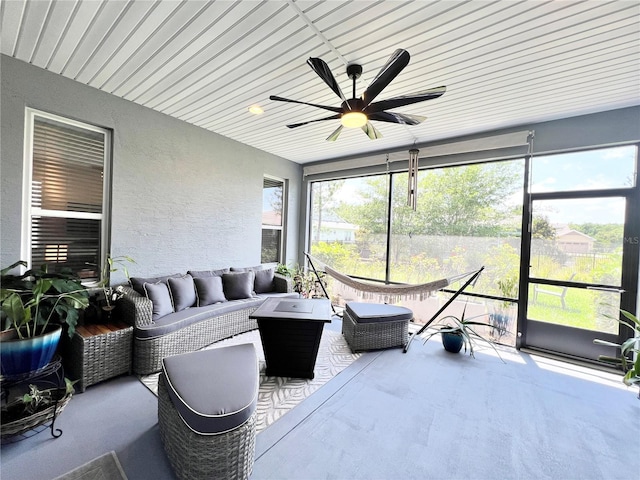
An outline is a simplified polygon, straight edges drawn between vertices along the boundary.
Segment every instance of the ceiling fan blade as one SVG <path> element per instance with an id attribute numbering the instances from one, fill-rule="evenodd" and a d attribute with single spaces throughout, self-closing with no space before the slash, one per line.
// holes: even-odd
<path id="1" fill-rule="evenodd" d="M 402 124 L 409 125 L 416 125 L 426 120 L 426 117 L 417 115 L 402 114 L 398 113 L 390 112 L 378 112 L 368 115 L 369 120 L 374 120 L 392 123 Z"/>
<path id="2" fill-rule="evenodd" d="M 372 122 L 366 122 L 368 123 L 361 127 L 364 132 L 368 135 L 370 139 L 374 140 L 375 139 L 382 138 L 382 134 L 370 123 Z"/>
<path id="3" fill-rule="evenodd" d="M 362 99 L 365 107 L 370 104 L 379 93 L 404 69 L 409 62 L 410 56 L 406 50 L 402 49 L 397 49 L 391 56 L 387 62 L 380 71 L 369 86 L 362 95 Z"/>
<path id="4" fill-rule="evenodd" d="M 327 64 L 323 60 L 319 58 L 314 58 L 312 57 L 307 60 L 307 62 L 315 72 L 342 100 L 342 101 L 346 101 L 346 99 L 333 75 Z"/>
<path id="5" fill-rule="evenodd" d="M 294 128 L 305 125 L 311 123 L 322 121 L 336 119 L 338 119 L 342 116 L 338 114 L 326 117 L 300 123 L 285 125 L 289 128 Z"/>
<path id="6" fill-rule="evenodd" d="M 446 91 L 446 86 L 442 86 L 434 88 L 425 91 L 413 94 L 395 97 L 378 102 L 372 103 L 364 109 L 366 114 L 373 113 L 421 102 L 424 101 L 437 98 L 443 95 Z"/>
<path id="7" fill-rule="evenodd" d="M 336 141 L 344 126 L 340 125 L 339 126 L 329 137 L 327 137 L 326 141 Z"/>
<path id="8" fill-rule="evenodd" d="M 305 102 L 289 99 L 273 95 L 268 98 L 273 101 L 278 101 L 292 103 L 307 105 L 327 110 L 338 113 L 342 112 L 342 108 L 316 104 Z"/>

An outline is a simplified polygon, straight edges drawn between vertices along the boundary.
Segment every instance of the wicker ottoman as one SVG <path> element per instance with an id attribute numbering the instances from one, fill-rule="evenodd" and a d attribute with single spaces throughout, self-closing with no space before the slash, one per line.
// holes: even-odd
<path id="1" fill-rule="evenodd" d="M 252 471 L 255 452 L 256 420 L 256 409 L 259 377 L 257 356 L 252 343 L 193 352 L 164 358 L 158 386 L 158 413 L 161 438 L 170 463 L 179 479 L 247 479 Z"/>
<path id="2" fill-rule="evenodd" d="M 379 304 L 348 302 L 343 315 L 342 332 L 352 351 L 356 352 L 395 347 L 404 347 L 408 340 L 408 323 L 413 317 L 412 311 L 408 308 L 384 304 Z"/>

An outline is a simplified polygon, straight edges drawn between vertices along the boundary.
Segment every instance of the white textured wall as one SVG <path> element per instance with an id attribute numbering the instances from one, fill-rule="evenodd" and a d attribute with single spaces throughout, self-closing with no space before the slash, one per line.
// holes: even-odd
<path id="1" fill-rule="evenodd" d="M 19 258 L 21 237 L 24 111 L 27 106 L 113 129 L 112 214 L 111 251 L 113 255 L 131 255 L 138 263 L 130 268 L 131 275 L 165 274 L 195 269 L 253 265 L 260 263 L 262 195 L 263 174 L 288 179 L 290 183 L 287 249 L 287 261 L 295 264 L 298 250 L 298 227 L 301 199 L 301 169 L 299 165 L 54 74 L 3 55 L 1 59 L 0 120 L 0 169 L 1 185 L 0 266 L 6 266 Z"/>

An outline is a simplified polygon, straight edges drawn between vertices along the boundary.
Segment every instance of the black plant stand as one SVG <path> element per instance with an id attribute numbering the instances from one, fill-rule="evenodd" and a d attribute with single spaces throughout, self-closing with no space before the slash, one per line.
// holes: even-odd
<path id="1" fill-rule="evenodd" d="M 2 444 L 13 443 L 30 437 L 50 427 L 51 437 L 58 438 L 63 434 L 62 430 L 55 428 L 56 417 L 69 400 L 71 395 L 66 395 L 66 387 L 63 367 L 60 356 L 56 356 L 49 364 L 39 370 L 19 375 L 0 377 L 0 399 L 3 409 L 15 399 L 29 392 L 29 385 L 35 385 L 39 390 L 53 389 L 55 394 L 54 402 L 46 409 L 18 420 L 7 422 L 3 420 L 1 428 L 1 438 Z"/>

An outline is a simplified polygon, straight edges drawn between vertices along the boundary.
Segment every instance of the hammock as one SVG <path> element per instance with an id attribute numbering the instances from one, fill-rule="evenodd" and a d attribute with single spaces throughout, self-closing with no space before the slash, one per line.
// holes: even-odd
<path id="1" fill-rule="evenodd" d="M 476 270 L 420 284 L 386 284 L 363 281 L 342 273 L 325 264 L 321 261 L 316 259 L 317 262 L 323 265 L 321 268 L 325 273 L 355 292 L 363 299 L 370 299 L 380 295 L 385 303 L 396 303 L 404 298 L 424 300 L 438 290 L 440 290 L 461 279 L 472 275 L 478 271 Z M 307 258 L 312 269 L 317 275 L 317 271 L 309 254 L 305 252 Z"/>
<path id="2" fill-rule="evenodd" d="M 410 335 L 407 343 L 404 347 L 403 352 L 407 352 L 412 341 L 415 337 L 421 335 L 430 325 L 468 286 L 475 283 L 484 269 L 484 266 L 477 270 L 422 284 L 397 284 L 393 285 L 385 284 L 375 284 L 358 280 L 337 271 L 324 264 L 324 272 L 349 287 L 366 295 L 385 295 L 385 303 L 395 303 L 401 298 L 407 297 L 424 299 L 431 293 L 446 287 L 452 283 L 466 277 L 470 277 L 418 331 Z M 309 254 L 305 253 L 311 267 L 319 280 L 321 280 Z M 329 296 L 322 282 L 320 282 L 325 295 Z"/>
<path id="3" fill-rule="evenodd" d="M 385 303 L 396 303 L 403 298 L 407 298 L 423 300 L 436 291 L 444 288 L 458 280 L 474 273 L 470 272 L 448 278 L 444 278 L 429 282 L 420 284 L 378 284 L 359 280 L 337 271 L 325 264 L 324 269 L 325 273 L 355 291 L 361 294 L 362 298 L 367 299 L 377 295 L 383 296 Z"/>

